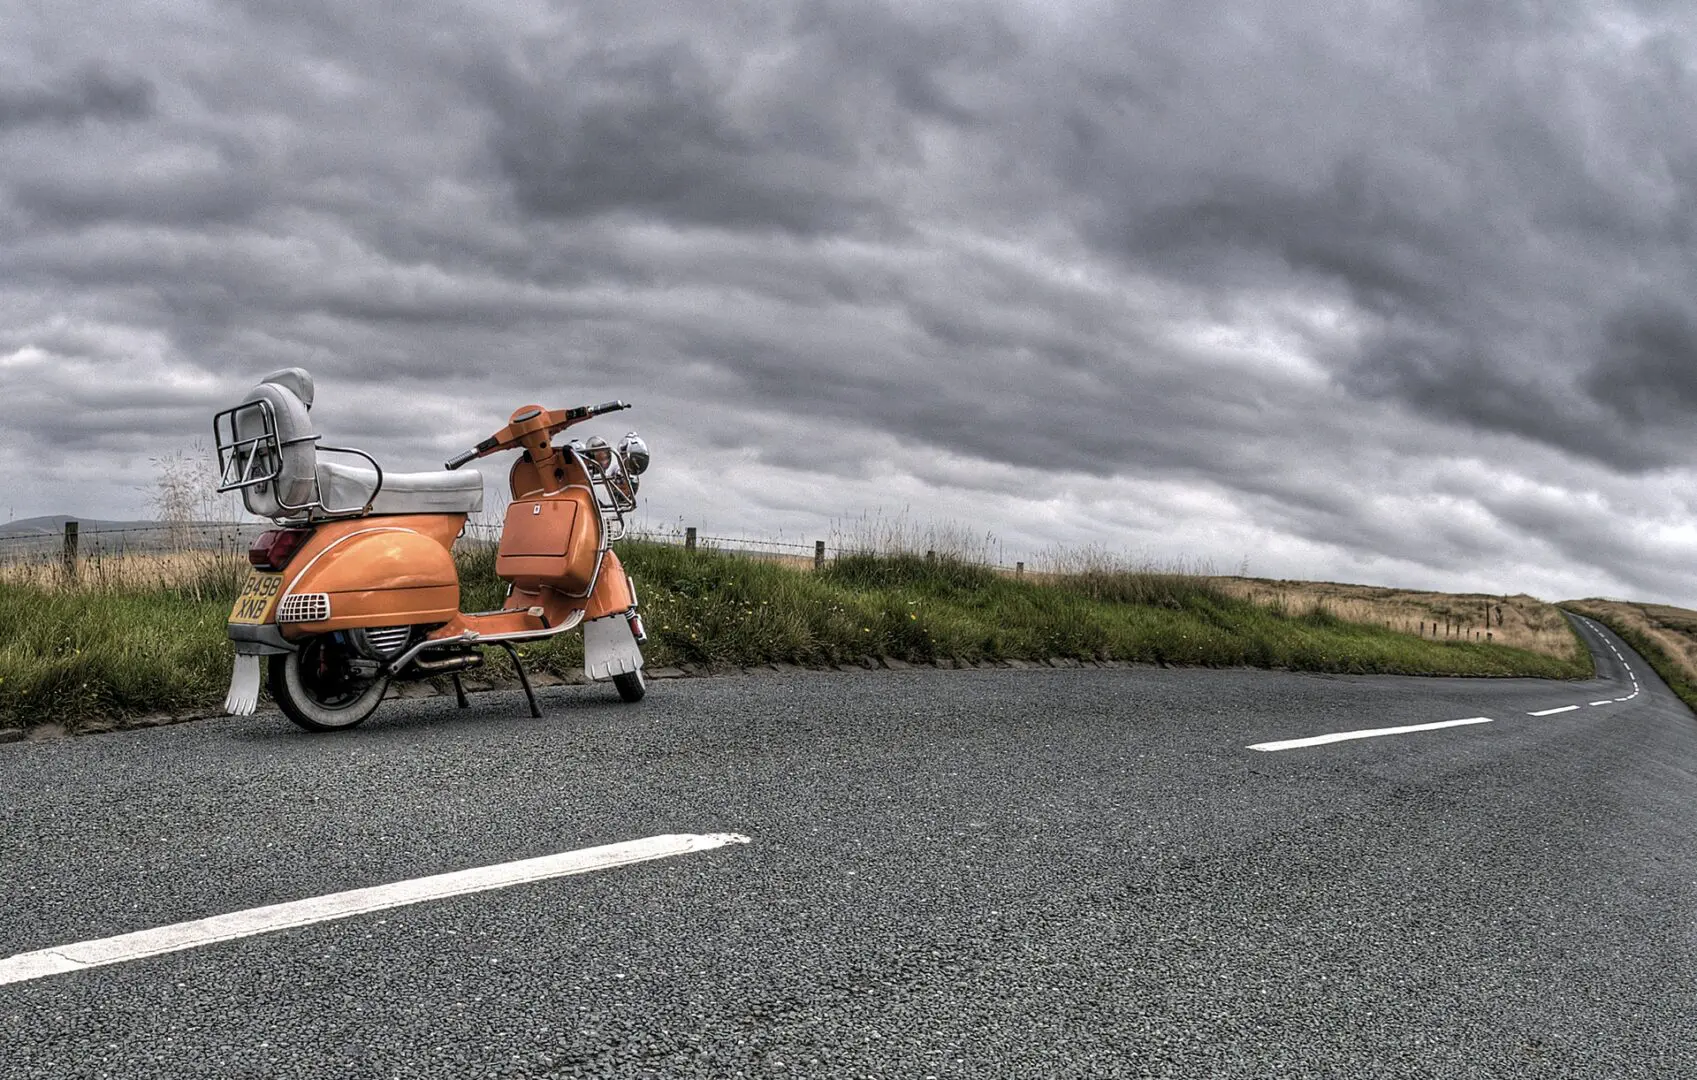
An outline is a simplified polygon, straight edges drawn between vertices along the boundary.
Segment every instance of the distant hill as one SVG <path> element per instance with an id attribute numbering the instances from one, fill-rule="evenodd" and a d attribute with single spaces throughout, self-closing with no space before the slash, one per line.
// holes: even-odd
<path id="1" fill-rule="evenodd" d="M 48 515 L 0 523 L 0 538 L 44 536 L 63 536 L 66 521 L 77 520 L 79 532 L 87 532 L 129 529 L 156 528 L 162 523 L 151 520 L 112 520 L 77 518 L 68 515 Z"/>

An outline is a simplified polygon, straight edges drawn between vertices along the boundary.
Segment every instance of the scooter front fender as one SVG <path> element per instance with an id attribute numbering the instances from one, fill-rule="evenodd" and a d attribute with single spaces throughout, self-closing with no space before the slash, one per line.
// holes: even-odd
<path id="1" fill-rule="evenodd" d="M 622 614 L 631 610 L 635 605 L 634 591 L 627 573 L 615 552 L 609 550 L 605 553 L 594 588 L 585 606 L 585 619 L 591 620 L 614 614 Z"/>

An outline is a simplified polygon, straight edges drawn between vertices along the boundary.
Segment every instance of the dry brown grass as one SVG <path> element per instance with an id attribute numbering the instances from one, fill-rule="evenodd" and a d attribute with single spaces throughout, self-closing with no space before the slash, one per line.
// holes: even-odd
<path id="1" fill-rule="evenodd" d="M 1482 594 L 1456 594 L 1334 583 L 1223 577 L 1213 579 L 1223 592 L 1296 615 L 1319 607 L 1347 622 L 1375 625 L 1438 640 L 1479 640 L 1519 648 L 1564 659 L 1578 656 L 1583 648 L 1557 607 L 1527 595 L 1497 596 Z"/>
<path id="2" fill-rule="evenodd" d="M 0 584 L 34 587 L 54 592 L 79 593 L 95 592 L 126 593 L 178 592 L 197 598 L 234 593 L 250 568 L 244 552 L 191 550 L 162 552 L 131 552 L 85 556 L 77 560 L 75 573 L 67 575 L 62 561 L 32 561 L 0 566 Z"/>
<path id="3" fill-rule="evenodd" d="M 1565 606 L 1642 636 L 1661 650 L 1687 683 L 1697 685 L 1697 612 L 1673 606 L 1592 598 L 1584 600 L 1567 602 Z"/>

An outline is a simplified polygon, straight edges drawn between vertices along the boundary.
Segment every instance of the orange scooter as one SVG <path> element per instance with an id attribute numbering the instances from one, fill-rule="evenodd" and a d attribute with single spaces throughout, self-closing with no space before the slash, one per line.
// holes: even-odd
<path id="1" fill-rule="evenodd" d="M 633 432 L 614 447 L 599 439 L 554 446 L 555 434 L 598 415 L 630 407 L 621 401 L 561 410 L 526 404 L 495 434 L 446 463 L 446 472 L 387 473 L 365 451 L 321 445 L 310 423 L 313 383 L 305 369 L 290 368 L 267 375 L 238 405 L 214 416 L 221 492 L 239 490 L 249 511 L 281 526 L 263 533 L 248 550 L 252 571 L 227 620 L 236 656 L 225 710 L 233 715 L 250 715 L 257 705 L 263 661 L 272 696 L 291 721 L 313 732 L 351 728 L 372 714 L 392 681 L 451 676 L 460 707 L 468 705 L 459 673 L 482 665 L 485 645 L 504 647 L 515 663 L 533 717 L 541 715 L 515 645 L 583 628 L 585 674 L 593 680 L 611 679 L 623 701 L 636 702 L 645 694 L 641 645 L 645 638 L 633 585 L 610 544 L 623 536 L 649 450 Z M 508 473 L 511 495 L 495 569 L 510 584 L 502 608 L 478 613 L 459 612 L 460 588 L 451 546 L 484 501 L 481 474 L 453 471 L 479 457 L 507 450 L 522 451 Z M 327 454 L 357 455 L 364 465 L 328 460 Z"/>

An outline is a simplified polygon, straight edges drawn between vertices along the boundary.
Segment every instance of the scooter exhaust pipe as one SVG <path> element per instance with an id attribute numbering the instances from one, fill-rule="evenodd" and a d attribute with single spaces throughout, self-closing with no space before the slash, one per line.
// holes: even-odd
<path id="1" fill-rule="evenodd" d="M 409 670 L 428 676 L 454 673 L 482 666 L 485 658 L 481 652 L 474 652 L 447 657 L 437 660 L 414 659 Z"/>

